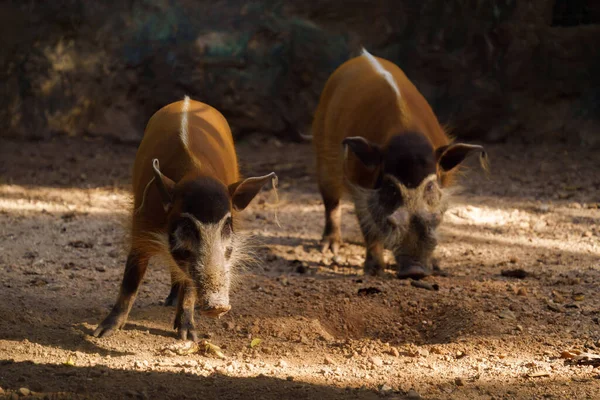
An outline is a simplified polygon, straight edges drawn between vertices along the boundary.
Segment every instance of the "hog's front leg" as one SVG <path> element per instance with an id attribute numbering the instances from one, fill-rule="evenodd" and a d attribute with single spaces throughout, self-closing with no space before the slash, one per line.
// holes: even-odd
<path id="1" fill-rule="evenodd" d="M 375 240 L 371 239 L 371 241 L 366 243 L 367 250 L 366 251 L 366 257 L 364 265 L 364 275 L 379 276 L 383 275 L 385 267 L 384 253 L 384 249 L 383 245 L 380 240 Z"/>
<path id="2" fill-rule="evenodd" d="M 196 299 L 196 290 L 189 282 L 182 282 L 180 285 L 176 315 L 174 327 L 178 332 L 179 338 L 182 340 L 190 340 L 197 341 L 198 337 L 194 321 L 194 310 Z"/>

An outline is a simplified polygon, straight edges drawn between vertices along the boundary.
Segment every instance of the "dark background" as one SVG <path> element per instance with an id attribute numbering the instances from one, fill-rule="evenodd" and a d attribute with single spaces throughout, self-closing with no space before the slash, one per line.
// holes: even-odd
<path id="1" fill-rule="evenodd" d="M 218 107 L 229 120 L 237 137 L 252 132 L 269 133 L 285 140 L 298 140 L 298 132 L 308 133 L 312 114 L 325 81 L 334 69 L 365 46 L 370 52 L 396 62 L 429 100 L 442 122 L 453 126 L 453 134 L 466 139 L 484 141 L 524 140 L 528 142 L 555 141 L 591 146 L 600 145 L 600 0 L 334 0 L 276 1 L 130 0 L 112 1 L 4 1 L 0 6 L 0 69 L 3 91 L 0 97 L 0 119 L 5 137 L 46 140 L 56 134 L 101 136 L 118 141 L 138 143 L 148 118 L 160 107 L 185 95 Z"/>

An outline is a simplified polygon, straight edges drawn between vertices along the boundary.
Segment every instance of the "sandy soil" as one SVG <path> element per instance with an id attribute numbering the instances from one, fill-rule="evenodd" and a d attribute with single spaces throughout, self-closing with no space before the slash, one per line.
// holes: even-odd
<path id="1" fill-rule="evenodd" d="M 364 250 L 350 203 L 344 205 L 343 235 L 346 241 L 336 262 L 316 249 L 323 225 L 323 213 L 313 174 L 313 160 L 310 144 L 286 144 L 256 136 L 238 143 L 245 174 L 262 174 L 275 170 L 280 178 L 279 208 L 272 207 L 273 193 L 264 190 L 244 213 L 245 228 L 252 231 L 263 245 L 257 252 L 261 263 L 241 275 L 232 297 L 232 310 L 220 320 L 198 319 L 203 338 L 221 347 L 226 359 L 203 353 L 180 355 L 166 349 L 178 342 L 172 329 L 174 309 L 161 305 L 168 292 L 169 276 L 161 265 L 152 264 L 125 329 L 108 338 L 96 339 L 89 335 L 116 299 L 125 260 L 121 220 L 127 216 L 130 171 L 136 147 L 82 139 L 58 139 L 46 143 L 0 141 L 0 394 L 10 398 L 27 394 L 50 398 L 131 398 L 310 399 L 323 398 L 524 399 L 600 399 L 600 369 L 568 360 L 579 352 L 600 354 L 600 209 L 600 179 L 597 153 L 554 146 L 488 145 L 492 168 L 488 178 L 473 165 L 442 226 L 443 240 L 437 251 L 448 276 L 425 279 L 440 290 L 428 290 L 394 278 L 391 270 L 383 279 L 362 276 Z M 523 269 L 528 275 L 523 278 L 503 276 L 501 271 Z M 273 222 L 276 210 L 282 227 Z M 251 348 L 252 339 L 263 340 Z"/>

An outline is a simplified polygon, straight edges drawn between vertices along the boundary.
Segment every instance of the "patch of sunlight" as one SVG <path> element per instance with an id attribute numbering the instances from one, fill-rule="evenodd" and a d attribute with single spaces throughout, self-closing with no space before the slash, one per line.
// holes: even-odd
<path id="1" fill-rule="evenodd" d="M 531 215 L 525 211 L 517 209 L 509 209 L 505 210 L 501 209 L 485 207 L 477 207 L 470 205 L 453 206 L 447 213 L 448 220 L 457 225 L 483 225 L 493 227 L 498 227 L 508 225 L 518 224 L 524 222 L 529 222 L 531 219 Z"/>
<path id="2" fill-rule="evenodd" d="M 11 213 L 28 212 L 38 212 L 57 213 L 74 211 L 95 214 L 120 214 L 127 213 L 131 197 L 125 192 L 116 192 L 109 190 L 93 188 L 89 189 L 71 188 L 27 187 L 16 185 L 2 185 L 0 189 L 0 210 Z"/>
<path id="3" fill-rule="evenodd" d="M 514 246 L 531 247 L 542 248 L 555 251 L 558 250 L 568 252 L 575 252 L 584 255 L 595 255 L 600 256 L 600 250 L 599 246 L 581 241 L 567 241 L 551 239 L 536 237 L 534 243 L 528 235 L 516 236 L 500 235 L 488 233 L 477 233 L 469 230 L 454 228 L 446 225 L 442 228 L 444 233 L 454 235 L 461 239 L 468 238 L 482 242 L 487 241 L 494 242 L 501 245 Z M 600 268 L 600 259 L 594 266 Z"/>

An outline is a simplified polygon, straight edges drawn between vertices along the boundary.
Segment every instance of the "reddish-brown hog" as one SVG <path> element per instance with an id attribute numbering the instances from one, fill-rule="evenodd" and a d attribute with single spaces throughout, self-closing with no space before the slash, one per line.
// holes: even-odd
<path id="1" fill-rule="evenodd" d="M 236 213 L 243 210 L 267 182 L 277 178 L 275 173 L 244 179 L 240 178 L 236 153 L 229 125 L 220 112 L 210 106 L 190 99 L 186 96 L 184 100 L 167 105 L 155 113 L 149 121 L 137 153 L 133 170 L 133 186 L 134 204 L 131 218 L 130 249 L 118 298 L 111 312 L 100 324 L 93 334 L 97 337 L 107 336 L 125 324 L 151 256 L 160 256 L 171 269 L 172 289 L 166 304 L 178 299 L 174 326 L 182 339 L 197 339 L 194 321 L 194 307 L 198 301 L 202 314 L 218 318 L 230 309 L 229 298 L 230 284 L 235 268 L 248 259 L 245 250 L 246 237 L 237 231 Z"/>
<path id="2" fill-rule="evenodd" d="M 436 231 L 447 208 L 447 190 L 459 165 L 469 153 L 479 152 L 483 163 L 487 155 L 481 146 L 452 142 L 441 126 L 428 103 L 399 67 L 387 60 L 375 57 L 364 50 L 361 55 L 342 64 L 328 80 L 321 96 L 312 126 L 313 142 L 316 154 L 318 182 L 325 208 L 325 225 L 321 251 L 329 249 L 336 255 L 341 243 L 341 216 L 340 199 L 346 190 L 351 195 L 367 249 L 364 269 L 366 274 L 381 274 L 384 268 L 383 250 L 388 247 L 395 255 L 399 278 L 419 278 L 431 273 L 433 267 L 432 254 L 437 244 Z"/>

